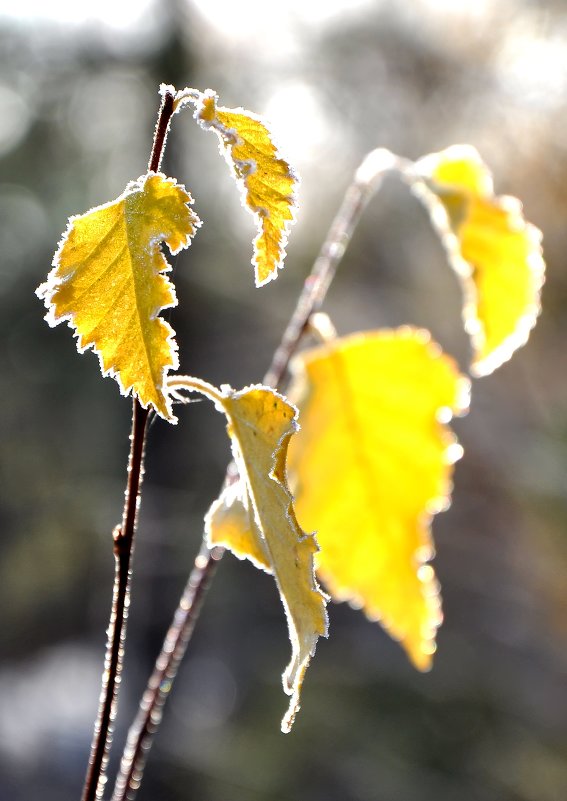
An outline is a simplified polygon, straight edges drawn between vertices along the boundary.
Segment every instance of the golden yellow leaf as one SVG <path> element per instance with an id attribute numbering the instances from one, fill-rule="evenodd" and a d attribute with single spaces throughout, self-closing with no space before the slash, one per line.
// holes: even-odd
<path id="1" fill-rule="evenodd" d="M 315 530 L 320 549 L 316 557 L 317 575 L 333 599 L 361 607 L 370 619 L 380 621 L 391 636 L 400 641 L 417 668 L 428 669 L 434 651 L 436 631 L 442 619 L 438 585 L 432 568 L 427 562 L 434 556 L 430 529 L 432 515 L 448 506 L 453 463 L 462 450 L 445 424 L 454 412 L 462 412 L 467 408 L 469 383 L 423 330 L 405 328 L 353 335 L 299 355 L 293 363 L 294 381 L 289 393 L 300 408 L 301 431 L 292 441 L 289 454 L 289 474 L 300 525 Z"/>
<path id="2" fill-rule="evenodd" d="M 242 192 L 242 203 L 253 213 L 259 233 L 254 241 L 254 252 L 252 260 L 255 270 L 256 285 L 261 286 L 277 277 L 278 269 L 283 267 L 289 228 L 294 219 L 297 206 L 295 197 L 298 179 L 288 162 L 282 158 L 273 141 L 273 137 L 266 124 L 256 115 L 242 108 L 230 109 L 217 105 L 218 97 L 210 88 L 203 93 L 188 88 L 178 94 L 177 103 L 188 101 L 196 105 L 195 118 L 203 128 L 215 131 L 220 141 L 220 152 L 225 157 Z"/>
<path id="3" fill-rule="evenodd" d="M 464 296 L 464 323 L 473 343 L 474 355 L 471 371 L 477 375 L 487 375 L 509 358 L 515 350 L 526 342 L 540 310 L 540 292 L 544 277 L 544 263 L 541 250 L 541 232 L 523 219 L 521 204 L 517 199 L 494 194 L 491 174 L 475 149 L 469 146 L 453 146 L 442 152 L 427 156 L 417 162 L 413 173 L 426 182 L 414 184 L 415 191 L 429 206 L 434 223 L 440 232 L 452 265 L 462 281 Z"/>
<path id="4" fill-rule="evenodd" d="M 178 367 L 177 348 L 172 327 L 158 316 L 160 311 L 177 304 L 173 285 L 164 275 L 170 268 L 158 245 L 165 241 L 173 255 L 188 246 L 201 222 L 188 205 L 193 201 L 182 186 L 160 174 L 150 173 L 129 184 L 121 196 L 82 215 L 71 217 L 46 282 L 38 288 L 37 293 L 49 310 L 46 318 L 52 327 L 66 320 L 75 331 L 80 352 L 92 347 L 99 358 L 103 374 L 110 374 L 117 380 L 123 395 L 132 391 L 144 407 L 150 405 L 163 417 L 174 422 L 170 401 L 163 388 L 168 370 Z"/>
<path id="5" fill-rule="evenodd" d="M 327 634 L 326 598 L 319 588 L 315 579 L 313 558 L 317 548 L 315 538 L 301 530 L 297 521 L 286 479 L 286 460 L 289 441 L 298 428 L 296 420 L 297 412 L 282 396 L 267 387 L 253 386 L 237 392 L 225 386 L 220 391 L 196 379 L 174 375 L 167 383 L 175 397 L 182 390 L 202 392 L 213 399 L 218 409 L 226 415 L 233 454 L 240 476 L 239 484 L 227 487 L 206 515 L 206 525 L 210 546 L 221 544 L 229 548 L 240 558 L 250 558 L 253 563 L 274 575 L 286 614 L 292 648 L 292 659 L 283 676 L 284 689 L 291 698 L 288 711 L 282 722 L 282 731 L 289 731 L 299 707 L 300 690 L 310 658 L 314 653 L 318 637 Z"/>
<path id="6" fill-rule="evenodd" d="M 239 481 L 225 488 L 217 501 L 213 503 L 206 517 L 206 528 L 210 547 L 220 546 L 228 548 L 240 559 L 248 559 L 257 567 L 272 574 L 271 558 L 264 539 L 254 520 L 254 510 L 249 505 L 245 490 Z"/>

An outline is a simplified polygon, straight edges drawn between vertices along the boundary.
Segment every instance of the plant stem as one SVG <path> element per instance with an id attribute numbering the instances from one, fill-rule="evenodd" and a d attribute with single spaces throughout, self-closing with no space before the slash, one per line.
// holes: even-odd
<path id="1" fill-rule="evenodd" d="M 148 165 L 148 172 L 157 172 L 160 167 L 170 126 L 171 119 L 175 111 L 175 107 L 174 103 L 175 97 L 173 87 L 161 86 L 162 97 L 162 101 L 157 120 L 151 154 Z"/>
<path id="2" fill-rule="evenodd" d="M 98 713 L 94 731 L 88 768 L 81 801 L 93 801 L 103 797 L 109 753 L 112 741 L 112 733 L 124 655 L 124 643 L 130 598 L 131 562 L 142 478 L 145 438 L 148 412 L 134 399 L 131 444 L 128 467 L 128 477 L 122 523 L 113 530 L 113 545 L 115 564 L 115 575 L 112 605 Z"/>
<path id="3" fill-rule="evenodd" d="M 151 739 L 161 722 L 163 707 L 167 699 L 169 688 L 174 679 L 185 652 L 201 607 L 208 585 L 214 574 L 222 549 L 210 550 L 203 544 L 180 600 L 179 605 L 167 634 L 161 651 L 141 701 L 137 715 L 129 731 L 120 770 L 112 798 L 113 800 L 133 797 L 140 784 Z"/>
<path id="4" fill-rule="evenodd" d="M 275 352 L 269 369 L 264 378 L 264 384 L 278 388 L 308 326 L 311 316 L 320 310 L 352 236 L 369 201 L 380 187 L 385 173 L 394 169 L 406 169 L 407 162 L 384 149 L 376 149 L 367 155 L 357 170 L 353 181 L 345 193 L 340 207 L 332 223 L 322 247 L 306 280 L 292 316 L 285 330 L 280 344 Z"/>
<path id="5" fill-rule="evenodd" d="M 130 598 L 131 565 L 143 474 L 143 466 L 149 410 L 143 408 L 134 397 L 127 484 L 121 525 L 115 527 L 113 534 L 113 548 L 115 564 L 113 599 L 108 632 L 99 705 L 82 797 L 82 801 L 97 801 L 103 797 L 106 781 L 106 773 L 111 745 L 124 657 L 124 646 Z M 174 96 L 167 86 L 162 89 L 162 99 L 147 171 L 159 170 L 171 118 L 174 111 Z"/>
<path id="6" fill-rule="evenodd" d="M 203 542 L 178 606 L 140 704 L 138 713 L 129 731 L 127 742 L 111 801 L 133 801 L 141 783 L 146 762 L 154 737 L 162 718 L 163 710 L 194 629 L 205 595 L 224 552 L 223 548 L 218 547 L 210 551 Z M 308 326 L 311 316 L 321 308 L 347 246 L 367 204 L 379 188 L 386 172 L 396 169 L 403 172 L 409 163 L 386 150 L 378 149 L 368 154 L 359 167 L 352 183 L 347 190 L 340 208 L 332 223 L 322 248 L 304 285 L 293 314 L 285 330 L 280 344 L 275 352 L 263 383 L 277 389 L 282 382 L 290 362 Z M 225 481 L 231 480 L 233 470 L 229 466 Z"/>

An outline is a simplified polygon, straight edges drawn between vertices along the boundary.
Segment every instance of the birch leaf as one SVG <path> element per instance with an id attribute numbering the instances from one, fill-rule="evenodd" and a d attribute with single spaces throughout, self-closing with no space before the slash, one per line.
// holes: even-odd
<path id="1" fill-rule="evenodd" d="M 469 146 L 453 146 L 442 152 L 427 156 L 416 163 L 414 173 L 420 179 L 413 188 L 430 209 L 432 221 L 440 233 L 451 262 L 463 285 L 464 299 L 463 316 L 466 330 L 471 337 L 474 353 L 471 371 L 476 375 L 486 375 L 510 358 L 514 351 L 526 342 L 540 312 L 540 293 L 544 278 L 544 264 L 541 248 L 541 232 L 523 218 L 521 203 L 516 198 L 494 195 L 492 176 L 475 149 Z"/>
<path id="2" fill-rule="evenodd" d="M 78 216 L 71 217 L 53 261 L 53 269 L 36 292 L 48 308 L 47 321 L 53 326 L 65 321 L 75 330 L 79 353 L 91 347 L 98 356 L 103 374 L 109 374 L 116 379 L 123 394 L 133 393 L 144 407 L 151 406 L 164 418 L 174 423 L 170 401 L 163 388 L 167 372 L 178 365 L 177 348 L 172 327 L 158 316 L 161 311 L 177 303 L 173 284 L 163 274 L 171 269 L 160 250 L 159 243 L 164 241 L 173 255 L 189 245 L 201 221 L 189 207 L 193 200 L 181 185 L 161 174 L 149 173 L 128 185 L 123 194 L 115 200 Z"/>
<path id="3" fill-rule="evenodd" d="M 254 510 L 250 508 L 249 501 L 240 481 L 225 489 L 211 507 L 206 518 L 206 528 L 209 547 L 221 546 L 229 549 L 240 559 L 248 559 L 257 567 L 272 574 L 271 558 L 265 540 L 256 524 L 254 516 Z"/>
<path id="4" fill-rule="evenodd" d="M 238 483 L 225 489 L 206 515 L 206 526 L 210 545 L 222 544 L 230 549 L 240 558 L 246 558 L 274 575 L 286 614 L 292 650 L 292 659 L 283 676 L 284 689 L 291 698 L 288 711 L 282 722 L 282 731 L 289 731 L 299 707 L 301 685 L 319 636 L 327 634 L 326 598 L 319 588 L 315 578 L 313 557 L 318 548 L 314 537 L 302 531 L 297 521 L 286 478 L 286 460 L 289 441 L 298 428 L 296 409 L 274 390 L 261 386 L 253 386 L 237 392 L 226 386 L 220 391 L 195 379 L 175 376 L 170 379 L 169 385 L 175 396 L 182 390 L 202 392 L 214 400 L 216 407 L 226 415 L 233 454 L 240 476 Z"/>
<path id="5" fill-rule="evenodd" d="M 297 178 L 288 162 L 282 158 L 273 141 L 273 137 L 266 124 L 256 115 L 242 108 L 230 109 L 217 105 L 218 97 L 211 89 L 201 93 L 195 90 L 184 90 L 179 97 L 196 105 L 195 118 L 204 129 L 214 130 L 220 141 L 220 151 L 228 163 L 241 191 L 243 204 L 254 216 L 258 231 L 254 244 L 252 263 L 255 269 L 256 286 L 261 286 L 277 277 L 278 269 L 283 267 L 289 228 L 295 218 Z"/>
<path id="6" fill-rule="evenodd" d="M 406 328 L 394 331 L 381 331 L 349 336 L 300 355 L 293 363 L 294 378 L 290 394 L 298 404 L 301 416 L 301 431 L 291 444 L 289 458 L 290 481 L 296 495 L 296 509 L 301 525 L 315 529 L 320 549 L 316 559 L 318 577 L 335 601 L 347 601 L 363 610 L 369 618 L 380 622 L 393 638 L 400 640 L 417 669 L 428 669 L 435 649 L 435 635 L 442 618 L 438 584 L 429 561 L 434 553 L 430 528 L 432 515 L 448 506 L 453 463 L 462 451 L 446 424 L 454 412 L 464 412 L 468 401 L 468 380 L 460 376 L 453 362 L 430 340 L 427 332 Z"/>

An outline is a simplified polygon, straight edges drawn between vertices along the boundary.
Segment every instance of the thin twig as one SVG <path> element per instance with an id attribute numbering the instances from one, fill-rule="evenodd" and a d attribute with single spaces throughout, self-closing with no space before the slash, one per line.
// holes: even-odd
<path id="1" fill-rule="evenodd" d="M 281 342 L 274 355 L 269 369 L 264 379 L 264 383 L 269 386 L 278 387 L 286 372 L 292 357 L 296 351 L 309 323 L 311 316 L 321 308 L 351 238 L 369 201 L 378 190 L 386 173 L 394 169 L 403 171 L 407 166 L 408 162 L 381 148 L 369 153 L 356 171 L 354 179 L 345 194 L 341 205 L 332 223 L 320 252 L 305 282 L 293 314 L 284 332 Z"/>
<path id="2" fill-rule="evenodd" d="M 115 528 L 113 534 L 113 545 L 115 564 L 115 575 L 112 610 L 110 620 L 98 714 L 94 732 L 90 758 L 81 801 L 91 801 L 102 798 L 106 779 L 106 772 L 116 711 L 118 692 L 124 657 L 124 641 L 129 607 L 131 562 L 142 478 L 146 427 L 148 412 L 135 400 L 133 406 L 133 416 L 127 484 L 122 524 Z"/>
<path id="3" fill-rule="evenodd" d="M 122 523 L 113 530 L 113 547 L 115 566 L 112 609 L 109 624 L 99 705 L 82 797 L 82 801 L 97 801 L 103 797 L 106 781 L 106 774 L 117 706 L 118 694 L 124 658 L 124 645 L 130 598 L 131 565 L 142 481 L 145 445 L 149 410 L 143 408 L 134 397 L 128 473 Z M 162 102 L 155 131 L 148 170 L 156 172 L 159 168 L 171 118 L 174 110 L 173 95 L 166 87 L 162 93 Z"/>
<path id="4" fill-rule="evenodd" d="M 212 551 L 203 543 L 160 652 L 140 705 L 138 713 L 129 731 L 127 741 L 113 795 L 111 801 L 133 801 L 140 786 L 146 762 L 154 737 L 162 718 L 163 710 L 197 621 L 204 597 L 224 552 L 219 546 Z M 290 362 L 308 326 L 311 316 L 321 308 L 347 246 L 368 202 L 378 190 L 385 174 L 392 170 L 404 171 L 409 163 L 385 150 L 379 149 L 369 153 L 359 167 L 328 232 L 327 237 L 309 275 L 306 279 L 296 307 L 264 379 L 264 384 L 276 388 L 281 384 Z"/>
<path id="5" fill-rule="evenodd" d="M 174 679 L 185 652 L 201 607 L 208 585 L 214 574 L 222 548 L 211 551 L 203 545 L 199 554 L 195 560 L 194 566 L 171 625 L 141 701 L 137 715 L 129 731 L 120 771 L 112 798 L 131 798 L 140 785 L 149 744 L 162 719 L 162 712 L 170 685 Z"/>
<path id="6" fill-rule="evenodd" d="M 148 166 L 148 172 L 157 172 L 160 167 L 172 117 L 175 111 L 175 97 L 173 87 L 165 86 L 161 86 L 162 98 L 162 103 L 159 112 L 155 130 L 153 144 Z"/>

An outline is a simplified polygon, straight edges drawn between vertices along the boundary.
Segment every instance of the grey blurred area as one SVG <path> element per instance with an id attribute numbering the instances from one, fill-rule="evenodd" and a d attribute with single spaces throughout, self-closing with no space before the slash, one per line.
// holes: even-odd
<path id="1" fill-rule="evenodd" d="M 0 801 L 72 801 L 80 796 L 97 702 L 112 584 L 111 530 L 121 516 L 131 408 L 111 379 L 102 380 L 93 354 L 78 355 L 69 328 L 48 329 L 34 289 L 44 280 L 68 217 L 115 197 L 146 169 L 162 83 L 216 89 L 224 106 L 244 106 L 267 116 L 302 178 L 298 220 L 290 236 L 286 266 L 278 281 L 254 290 L 250 262 L 253 219 L 243 210 L 214 138 L 198 129 L 188 113 L 175 117 L 163 169 L 189 187 L 203 225 L 189 250 L 171 259 L 180 305 L 168 315 L 178 335 L 182 371 L 238 387 L 260 380 L 354 169 L 369 150 L 380 145 L 412 159 L 461 141 L 475 145 L 494 171 L 496 192 L 521 197 L 527 218 L 543 230 L 547 273 L 542 316 L 526 347 L 492 376 L 474 382 L 470 414 L 454 424 L 466 454 L 456 467 L 453 505 L 435 520 L 436 568 L 442 585 L 445 615 L 433 671 L 418 675 L 380 628 L 343 604 L 330 607 L 331 638 L 320 643 L 304 684 L 302 708 L 291 735 L 280 735 L 279 722 L 286 706 L 279 677 L 289 657 L 284 614 L 271 578 L 227 555 L 219 567 L 148 765 L 139 800 L 181 801 L 564 801 L 567 797 L 567 241 L 567 7 L 559 0 L 373 0 L 274 3 L 172 0 L 82 3 L 0 0 L 0 732 Z M 151 428 L 137 548 L 126 663 L 111 769 L 113 775 L 126 732 L 200 542 L 203 515 L 218 491 L 229 455 L 222 419 L 204 401 L 183 408 L 176 428 L 159 421 Z M 466 368 L 471 353 L 460 322 L 460 290 L 424 212 L 399 181 L 390 178 L 366 210 L 325 305 L 340 332 L 405 324 L 424 326 Z"/>

